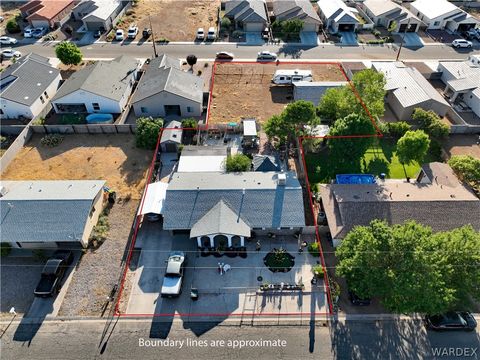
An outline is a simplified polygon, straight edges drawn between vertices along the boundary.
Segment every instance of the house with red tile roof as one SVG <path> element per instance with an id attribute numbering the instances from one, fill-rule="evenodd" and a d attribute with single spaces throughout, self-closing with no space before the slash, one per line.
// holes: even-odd
<path id="1" fill-rule="evenodd" d="M 77 1 L 71 0 L 33 0 L 20 7 L 21 13 L 30 24 L 32 27 L 46 27 L 53 28 L 61 26 L 70 19 L 73 7 L 76 5 Z"/>

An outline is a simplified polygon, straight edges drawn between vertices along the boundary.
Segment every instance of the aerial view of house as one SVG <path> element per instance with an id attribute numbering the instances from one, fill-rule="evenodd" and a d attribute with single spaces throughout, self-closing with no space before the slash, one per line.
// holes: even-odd
<path id="1" fill-rule="evenodd" d="M 31 0 L 21 7 L 20 10 L 23 15 L 32 27 L 48 27 L 46 28 L 60 27 L 70 18 L 71 12 L 75 4 L 75 1 L 69 0 L 49 1 Z"/>
<path id="2" fill-rule="evenodd" d="M 229 0 L 225 2 L 225 12 L 224 16 L 230 19 L 234 23 L 235 28 L 242 29 L 245 31 L 262 31 L 266 26 L 268 22 L 268 18 L 265 1 L 261 0 Z"/>
<path id="3" fill-rule="evenodd" d="M 389 0 L 367 0 L 360 4 L 367 14 L 373 20 L 376 25 L 380 25 L 386 28 L 389 29 L 394 21 L 396 25 L 392 32 L 415 32 L 419 30 L 422 25 L 422 21 L 414 15 L 409 10 L 393 1 Z"/>
<path id="4" fill-rule="evenodd" d="M 276 21 L 285 21 L 293 19 L 300 19 L 303 23 L 302 31 L 312 31 L 317 32 L 322 24 L 321 20 L 309 0 L 289 0 L 285 1 L 280 0 L 276 1 L 273 1 L 273 15 Z"/>
<path id="5" fill-rule="evenodd" d="M 326 28 L 331 28 L 332 32 L 347 31 L 354 31 L 358 25 L 359 21 L 356 16 L 357 10 L 353 8 L 348 6 L 341 0 L 319 0 L 317 4 L 319 8 L 320 17 L 323 23 Z"/>
<path id="6" fill-rule="evenodd" d="M 61 79 L 60 71 L 49 63 L 49 59 L 35 54 L 31 53 L 18 60 L 17 62 L 0 73 L 1 84 L 0 97 L 0 115 L 4 118 L 21 118 L 32 119 L 38 115 L 48 106 L 48 102 L 56 93 L 60 83 Z"/>
<path id="7" fill-rule="evenodd" d="M 52 99 L 52 103 L 54 108 L 57 113 L 91 113 L 98 112 L 119 114 L 125 108 L 133 87 L 140 66 L 140 62 L 132 57 L 124 56 L 120 56 L 115 59 L 110 61 L 98 61 L 89 65 L 75 73 L 63 83 L 57 93 Z"/>

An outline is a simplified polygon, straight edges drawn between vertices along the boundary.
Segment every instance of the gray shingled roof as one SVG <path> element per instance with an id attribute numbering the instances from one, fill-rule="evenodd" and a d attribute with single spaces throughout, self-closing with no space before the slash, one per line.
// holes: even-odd
<path id="1" fill-rule="evenodd" d="M 126 56 L 120 56 L 111 61 L 98 61 L 74 73 L 70 78 L 66 80 L 52 100 L 53 101 L 58 101 L 65 96 L 70 94 L 80 89 L 88 92 L 114 100 L 119 101 L 122 97 L 131 80 L 131 74 L 138 66 L 138 61 L 133 58 Z"/>
<path id="2" fill-rule="evenodd" d="M 12 101 L 29 106 L 35 102 L 60 74 L 59 70 L 50 65 L 48 58 L 31 53 L 19 59 L 16 63 L 11 65 L 0 74 L 0 80 L 1 84 L 0 97 Z"/>
<path id="3" fill-rule="evenodd" d="M 302 188 L 293 173 L 287 173 L 286 186 L 277 185 L 277 173 L 273 172 L 217 173 L 176 173 L 169 184 L 164 209 L 164 229 L 170 230 L 181 229 L 191 229 L 195 224 L 200 219 L 222 199 L 250 228 L 258 228 L 301 227 L 305 225 Z"/>
<path id="4" fill-rule="evenodd" d="M 225 3 L 225 17 L 233 17 L 235 21 L 242 22 L 266 22 L 268 17 L 266 11 L 265 6 L 265 2 L 262 0 L 230 0 Z"/>
<path id="5" fill-rule="evenodd" d="M 132 104 L 162 92 L 165 91 L 187 99 L 201 103 L 203 102 L 203 82 L 201 78 L 191 73 L 180 70 L 178 61 L 170 57 L 163 55 L 152 60 L 146 69 L 138 85 L 132 100 Z"/>
<path id="6" fill-rule="evenodd" d="M 81 181 L 70 180 L 68 181 L 2 181 L 1 185 L 7 189 L 7 193 L 0 199 L 2 241 L 11 242 L 75 242 L 81 240 L 92 206 L 92 202 L 104 185 L 106 181 Z"/>
<path id="7" fill-rule="evenodd" d="M 269 172 L 270 171 L 279 171 L 281 170 L 279 165 L 278 164 L 278 159 L 273 156 L 263 155 L 255 155 L 252 161 L 253 171 Z"/>
<path id="8" fill-rule="evenodd" d="M 278 19 L 282 20 L 297 19 L 304 20 L 307 18 L 314 20 L 319 23 L 322 23 L 318 15 L 309 0 L 273 0 L 273 12 Z"/>
<path id="9" fill-rule="evenodd" d="M 195 223 L 191 229 L 190 234 L 190 238 L 209 235 L 220 234 L 236 235 L 240 236 L 249 237 L 251 228 L 221 199 L 217 204 L 212 207 L 208 212 Z"/>

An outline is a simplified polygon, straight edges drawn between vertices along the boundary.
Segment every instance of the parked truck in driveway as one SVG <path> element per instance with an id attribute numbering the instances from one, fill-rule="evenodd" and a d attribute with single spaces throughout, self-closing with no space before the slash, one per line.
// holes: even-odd
<path id="1" fill-rule="evenodd" d="M 73 262 L 73 255 L 71 251 L 57 251 L 46 263 L 42 271 L 40 280 L 34 291 L 34 295 L 40 297 L 50 297 L 55 295 L 60 289 L 63 278 L 68 267 Z"/>

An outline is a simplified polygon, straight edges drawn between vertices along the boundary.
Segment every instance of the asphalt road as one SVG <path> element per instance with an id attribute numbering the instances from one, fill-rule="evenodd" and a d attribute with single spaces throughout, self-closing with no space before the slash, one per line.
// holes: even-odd
<path id="1" fill-rule="evenodd" d="M 191 324 L 178 322 L 170 323 L 159 322 L 152 325 L 151 320 L 122 320 L 113 324 L 102 339 L 105 321 L 54 321 L 46 322 L 39 328 L 35 325 L 10 326 L 2 338 L 2 359 L 47 359 L 51 360 L 88 359 L 230 359 L 234 360 L 259 359 L 265 360 L 332 359 L 383 359 L 407 360 L 422 359 L 480 359 L 479 332 L 436 333 L 426 332 L 420 321 L 406 320 L 374 322 L 369 320 L 340 322 L 329 327 L 291 326 L 256 326 L 218 325 L 214 323 L 199 323 Z M 434 352 L 451 348 L 465 356 L 434 356 Z M 242 345 L 240 341 L 249 341 Z M 259 343 L 260 339 L 268 342 Z"/>
<path id="2" fill-rule="evenodd" d="M 194 54 L 201 59 L 210 59 L 215 57 L 215 53 L 219 51 L 232 51 L 237 59 L 255 59 L 258 51 L 265 50 L 277 52 L 281 59 L 330 59 L 355 60 L 359 59 L 372 60 L 395 60 L 399 45 L 390 45 L 374 46 L 370 45 L 352 46 L 345 46 L 323 45 L 311 47 L 288 45 L 281 45 L 247 46 L 233 43 L 227 44 L 205 43 L 201 44 L 177 44 L 157 45 L 157 54 L 165 53 L 182 59 L 189 54 Z M 96 43 L 80 46 L 85 58 L 112 58 L 122 54 L 129 55 L 138 58 L 147 58 L 153 56 L 153 48 L 151 43 L 124 43 Z M 457 50 L 445 45 L 429 45 L 418 49 L 402 48 L 400 60 L 413 60 L 466 59 L 471 53 L 480 53 L 479 49 L 473 50 Z M 15 48 L 24 53 L 33 52 L 49 57 L 53 57 L 55 43 L 38 43 L 29 45 L 20 45 Z"/>

